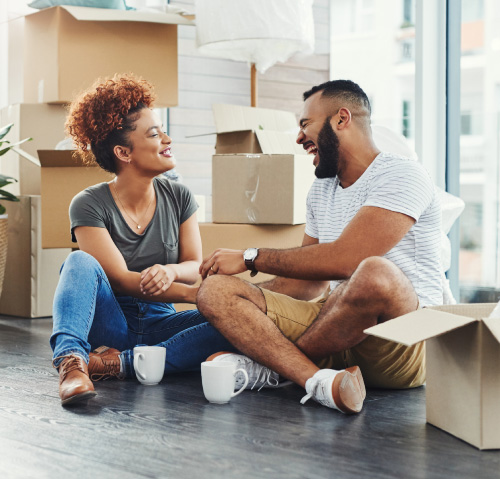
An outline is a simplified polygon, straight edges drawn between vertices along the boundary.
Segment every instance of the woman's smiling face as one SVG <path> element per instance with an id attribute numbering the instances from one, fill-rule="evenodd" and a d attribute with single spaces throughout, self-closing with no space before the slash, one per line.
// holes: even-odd
<path id="1" fill-rule="evenodd" d="M 132 148 L 129 154 L 131 162 L 134 166 L 149 171 L 157 172 L 157 174 L 170 170 L 175 167 L 175 160 L 170 147 L 172 140 L 167 134 L 163 132 L 163 126 L 157 114 L 152 110 L 148 108 L 140 110 L 138 119 L 134 122 L 135 130 L 129 133 L 129 138 Z"/>

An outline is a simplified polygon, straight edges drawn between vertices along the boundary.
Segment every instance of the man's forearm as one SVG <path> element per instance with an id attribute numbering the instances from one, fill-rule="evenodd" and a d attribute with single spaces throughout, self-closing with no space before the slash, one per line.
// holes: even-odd
<path id="1" fill-rule="evenodd" d="M 255 262 L 256 269 L 261 272 L 287 278 L 302 279 L 313 281 L 324 281 L 349 278 L 354 269 L 348 258 L 343 258 L 342 255 L 335 255 L 336 261 L 332 260 L 332 244 L 326 243 L 301 247 L 290 249 L 280 250 L 261 248 Z"/>

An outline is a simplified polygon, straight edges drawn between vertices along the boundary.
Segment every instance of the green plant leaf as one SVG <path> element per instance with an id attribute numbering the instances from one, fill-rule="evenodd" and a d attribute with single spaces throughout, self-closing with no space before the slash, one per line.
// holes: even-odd
<path id="1" fill-rule="evenodd" d="M 9 132 L 13 125 L 13 123 L 11 123 L 4 127 L 0 130 L 0 140 L 4 138 Z"/>
<path id="2" fill-rule="evenodd" d="M 8 152 L 12 147 L 20 145 L 28 141 L 30 141 L 33 139 L 31 138 L 27 138 L 15 143 L 9 144 L 9 146 L 1 150 L 0 151 L 0 156 L 1 156 Z"/>
<path id="3" fill-rule="evenodd" d="M 14 183 L 18 181 L 15 178 L 3 175 L 0 174 L 0 188 Z"/>
<path id="4" fill-rule="evenodd" d="M 3 200 L 16 202 L 21 201 L 15 195 L 2 189 L 0 189 L 0 200 Z"/>

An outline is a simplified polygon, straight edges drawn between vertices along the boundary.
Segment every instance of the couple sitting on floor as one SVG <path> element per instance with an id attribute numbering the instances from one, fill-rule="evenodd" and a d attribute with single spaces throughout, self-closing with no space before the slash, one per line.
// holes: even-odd
<path id="1" fill-rule="evenodd" d="M 153 108 L 154 95 L 150 84 L 129 74 L 97 83 L 73 101 L 66 126 L 80 153 L 116 175 L 112 181 L 87 188 L 76 196 L 70 205 L 71 233 L 80 250 L 70 254 L 63 267 L 54 300 L 52 345 L 55 366 L 59 371 L 61 400 L 64 405 L 85 400 L 95 395 L 93 380 L 110 377 L 134 378 L 133 349 L 137 344 L 158 345 L 166 348 L 165 373 L 199 370 L 202 360 L 233 361 L 249 373 L 249 388 L 274 387 L 289 379 L 307 390 L 302 403 L 311 398 L 326 406 L 349 414 L 361 411 L 367 387 L 412 388 L 425 382 L 425 352 L 423 343 L 408 347 L 365 335 L 364 329 L 423 307 L 442 303 L 440 248 L 441 209 L 431 179 L 419 162 L 377 150 L 371 135 L 369 98 L 357 84 L 346 80 L 328 81 L 304 93 L 304 104 L 297 141 L 311 156 L 317 178 L 308 193 L 306 227 L 302 247 L 283 250 L 250 248 L 245 251 L 220 249 L 203 260 L 194 196 L 185 186 L 171 181 L 161 174 L 175 167 L 170 140 Z M 276 275 L 273 280 L 253 285 L 232 275 L 248 270 Z M 176 312 L 171 303 L 196 303 L 198 310 Z M 203 280 L 200 287 L 194 285 L 201 274 Z"/>

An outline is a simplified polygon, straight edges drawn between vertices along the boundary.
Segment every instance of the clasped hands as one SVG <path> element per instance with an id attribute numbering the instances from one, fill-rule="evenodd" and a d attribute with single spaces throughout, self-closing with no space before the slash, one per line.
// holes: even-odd
<path id="1" fill-rule="evenodd" d="M 140 286 L 141 292 L 145 295 L 156 296 L 166 291 L 177 278 L 177 274 L 172 266 L 168 265 L 155 264 L 141 272 L 141 277 Z"/>
<path id="2" fill-rule="evenodd" d="M 199 270 L 202 279 L 215 274 L 234 275 L 243 272 L 247 270 L 243 257 L 243 250 L 221 249 L 217 249 L 209 256 L 203 260 Z M 155 264 L 141 272 L 140 290 L 144 295 L 155 296 L 165 292 L 177 278 L 176 270 L 170 265 Z"/>

